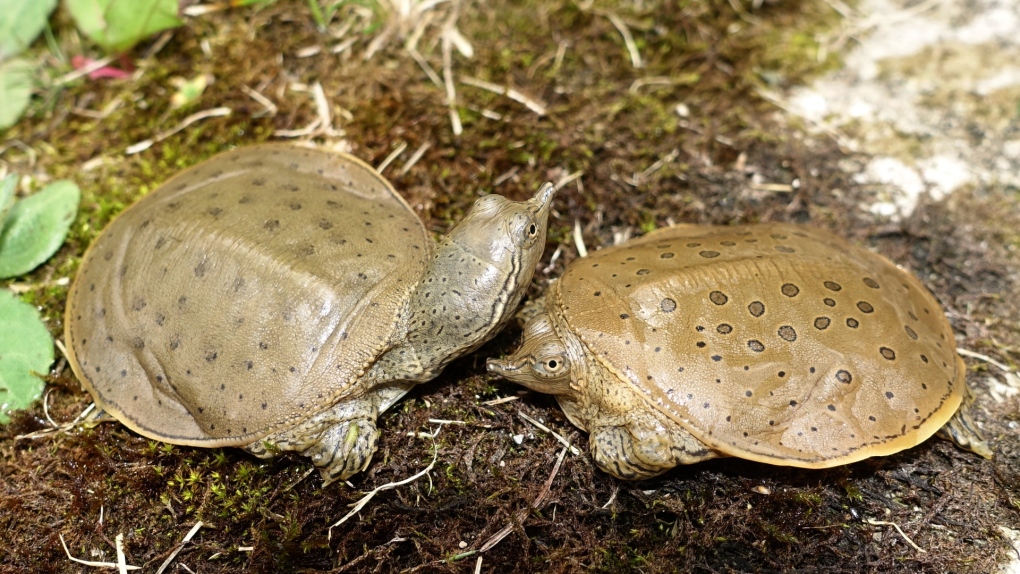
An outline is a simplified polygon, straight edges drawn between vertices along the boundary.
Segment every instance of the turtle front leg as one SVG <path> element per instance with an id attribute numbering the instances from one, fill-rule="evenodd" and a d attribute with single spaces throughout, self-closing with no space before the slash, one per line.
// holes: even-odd
<path id="1" fill-rule="evenodd" d="M 376 426 L 376 420 L 379 414 L 402 397 L 414 385 L 408 384 L 382 387 L 374 389 L 364 396 L 349 398 L 291 428 L 272 434 L 244 448 L 250 453 L 261 458 L 269 458 L 285 451 L 293 451 L 310 458 L 322 477 L 324 487 L 337 480 L 344 480 L 366 468 L 376 450 L 380 433 Z"/>
<path id="2" fill-rule="evenodd" d="M 665 423 L 652 416 L 636 416 L 632 414 L 625 423 L 593 427 L 590 434 L 590 446 L 593 458 L 598 467 L 609 474 L 625 480 L 642 480 L 657 476 L 680 464 L 689 464 L 721 456 L 682 428 L 670 421 Z"/>

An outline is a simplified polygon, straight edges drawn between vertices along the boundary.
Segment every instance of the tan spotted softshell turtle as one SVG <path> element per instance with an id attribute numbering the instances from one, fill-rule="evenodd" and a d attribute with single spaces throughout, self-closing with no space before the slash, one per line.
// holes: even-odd
<path id="1" fill-rule="evenodd" d="M 292 449 L 310 457 L 328 482 L 363 470 L 376 447 L 376 416 L 418 383 L 433 379 L 448 362 L 480 345 L 497 331 L 517 307 L 542 252 L 553 188 L 547 184 L 533 199 L 517 203 L 493 194 L 479 198 L 461 222 L 437 246 L 411 208 L 374 169 L 348 155 L 282 145 L 261 145 L 228 151 L 177 175 L 118 216 L 89 249 L 68 298 L 65 338 L 73 370 L 100 407 L 142 435 L 170 443 L 207 447 L 240 446 L 261 457 Z"/>
<path id="2" fill-rule="evenodd" d="M 985 455 L 991 454 L 961 408 L 966 392 L 964 364 L 956 354 L 953 333 L 938 303 L 915 278 L 884 259 L 825 232 L 788 223 L 724 227 L 687 225 L 663 229 L 573 262 L 547 292 L 543 309 L 527 322 L 521 347 L 508 359 L 488 361 L 488 369 L 534 390 L 554 394 L 571 422 L 590 433 L 593 458 L 603 470 L 623 479 L 651 478 L 675 466 L 721 456 L 732 456 L 779 465 L 822 469 L 915 446 L 946 425 L 947 434 L 960 445 Z"/>

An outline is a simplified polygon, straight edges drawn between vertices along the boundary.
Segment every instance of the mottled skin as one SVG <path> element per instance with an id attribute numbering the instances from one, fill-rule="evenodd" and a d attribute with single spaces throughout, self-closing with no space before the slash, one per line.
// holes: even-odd
<path id="1" fill-rule="evenodd" d="M 349 155 L 282 145 L 259 145 L 227 152 L 178 174 L 120 215 L 89 248 L 68 298 L 65 335 L 71 367 L 102 409 L 142 435 L 172 443 L 207 447 L 240 446 L 261 457 L 294 450 L 312 458 L 327 482 L 348 477 L 369 464 L 378 436 L 376 417 L 414 386 L 435 377 L 447 363 L 482 344 L 503 325 L 520 301 L 543 250 L 548 212 L 555 190 L 548 184 L 531 200 L 517 203 L 498 196 L 484 196 L 437 246 L 411 208 L 375 170 Z"/>
<path id="2" fill-rule="evenodd" d="M 966 413 L 964 365 L 955 352 L 952 331 L 937 302 L 918 281 L 883 258 L 853 246 L 825 232 L 792 224 L 727 227 L 681 226 L 659 230 L 644 237 L 573 262 L 546 294 L 543 308 L 527 321 L 521 347 L 507 359 L 488 361 L 489 370 L 539 392 L 553 394 L 572 423 L 589 432 L 593 459 L 602 470 L 624 479 L 649 479 L 675 466 L 727 455 L 778 465 L 825 468 L 910 448 L 938 431 L 961 446 L 985 456 L 991 455 Z"/>

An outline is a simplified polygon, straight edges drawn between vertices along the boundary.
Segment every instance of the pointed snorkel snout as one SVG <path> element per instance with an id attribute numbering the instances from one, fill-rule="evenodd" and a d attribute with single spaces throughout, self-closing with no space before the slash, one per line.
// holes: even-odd
<path id="1" fill-rule="evenodd" d="M 520 370 L 520 365 L 514 364 L 507 359 L 488 359 L 486 365 L 488 372 L 493 373 L 509 380 L 513 380 L 513 376 Z"/>
<path id="2" fill-rule="evenodd" d="M 547 218 L 551 208 L 552 202 L 558 190 L 556 186 L 550 182 L 546 182 L 539 189 L 535 196 L 527 202 L 532 207 L 534 212 L 541 218 Z"/>

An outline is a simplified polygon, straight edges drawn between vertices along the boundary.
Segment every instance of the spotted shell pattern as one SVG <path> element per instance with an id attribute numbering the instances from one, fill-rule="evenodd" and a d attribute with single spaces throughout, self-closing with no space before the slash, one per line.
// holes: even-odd
<path id="1" fill-rule="evenodd" d="M 88 251 L 69 297 L 65 337 L 77 376 L 102 407 L 139 433 L 177 443 L 205 446 L 242 446 L 305 418 L 347 394 L 392 333 L 399 307 L 423 272 L 434 244 L 410 206 L 374 170 L 351 156 L 289 146 L 263 145 L 227 152 L 175 176 L 115 219 Z"/>
<path id="2" fill-rule="evenodd" d="M 572 264 L 547 296 L 551 306 L 559 308 L 565 326 L 581 340 L 588 354 L 634 388 L 653 406 L 712 448 L 726 454 L 776 464 L 821 467 L 893 452 L 929 437 L 956 412 L 964 391 L 964 366 L 955 353 L 953 333 L 938 303 L 914 277 L 880 257 L 822 231 L 789 224 L 725 227 L 681 226 L 663 229 L 618 247 L 602 250 Z"/>

